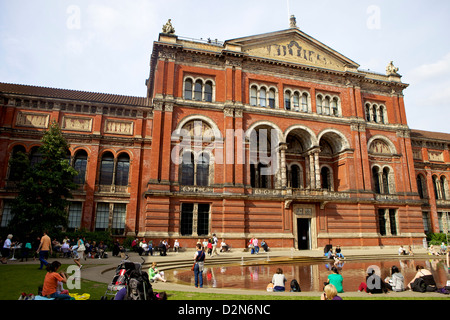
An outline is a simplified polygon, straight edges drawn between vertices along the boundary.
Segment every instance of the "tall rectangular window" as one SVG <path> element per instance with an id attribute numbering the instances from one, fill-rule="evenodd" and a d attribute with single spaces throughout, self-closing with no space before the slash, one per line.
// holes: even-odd
<path id="1" fill-rule="evenodd" d="M 180 235 L 185 236 L 206 236 L 209 234 L 210 218 L 210 204 L 186 203 L 181 204 L 180 230 Z"/>
<path id="2" fill-rule="evenodd" d="M 197 223 L 198 221 L 197 229 L 197 233 L 199 236 L 208 235 L 209 233 L 209 214 L 210 208 L 209 204 L 198 204 L 198 214 Z"/>
<path id="3" fill-rule="evenodd" d="M 109 203 L 98 203 L 97 206 L 96 218 L 96 222 L 95 227 L 96 231 L 104 231 L 108 229 L 109 223 Z"/>
<path id="4" fill-rule="evenodd" d="M 3 213 L 2 211 L 1 227 L 4 228 L 8 227 L 9 223 L 13 217 L 11 211 L 11 202 L 7 200 L 4 200 Z"/>
<path id="5" fill-rule="evenodd" d="M 383 209 L 379 209 L 378 212 L 378 216 L 379 232 L 382 236 L 386 235 L 386 227 L 385 210 Z"/>
<path id="6" fill-rule="evenodd" d="M 82 211 L 82 202 L 71 202 L 69 206 L 68 223 L 68 228 L 71 230 L 78 229 L 81 227 Z"/>
<path id="7" fill-rule="evenodd" d="M 126 209 L 126 204 L 114 204 L 113 214 L 112 225 L 112 231 L 113 235 L 120 235 L 124 233 L 125 229 Z"/>
<path id="8" fill-rule="evenodd" d="M 443 214 L 442 212 L 438 212 L 438 218 L 439 232 L 441 233 L 445 232 L 442 230 L 444 230 L 443 219 Z"/>
<path id="9" fill-rule="evenodd" d="M 397 225 L 396 214 L 397 210 L 395 209 L 389 209 L 389 213 L 390 225 L 391 235 L 397 235 Z"/>
<path id="10" fill-rule="evenodd" d="M 181 235 L 192 235 L 193 228 L 192 228 L 194 204 L 190 203 L 183 203 L 181 206 L 182 210 L 181 211 L 180 232 Z"/>
<path id="11" fill-rule="evenodd" d="M 431 227 L 429 216 L 429 212 L 422 212 L 422 217 L 424 229 L 424 232 L 425 234 L 430 233 Z"/>

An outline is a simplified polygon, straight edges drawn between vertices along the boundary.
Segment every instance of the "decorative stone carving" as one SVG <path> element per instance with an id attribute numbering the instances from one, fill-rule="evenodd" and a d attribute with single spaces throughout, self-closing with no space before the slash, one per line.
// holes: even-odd
<path id="1" fill-rule="evenodd" d="M 133 125 L 134 123 L 130 121 L 125 121 L 113 120 L 107 119 L 105 122 L 105 127 L 104 132 L 107 133 L 114 134 L 129 135 L 133 135 Z"/>
<path id="2" fill-rule="evenodd" d="M 389 76 L 393 75 L 397 75 L 398 77 L 399 73 L 398 75 L 399 68 L 394 66 L 393 61 L 391 61 L 386 68 L 386 74 Z"/>
<path id="3" fill-rule="evenodd" d="M 390 148 L 384 141 L 377 139 L 378 140 L 374 140 L 370 146 L 369 151 L 369 153 L 378 154 L 392 154 Z"/>
<path id="4" fill-rule="evenodd" d="M 92 118 L 75 117 L 69 116 L 64 116 L 62 122 L 62 128 L 65 130 L 81 131 L 90 132 L 92 129 Z"/>
<path id="5" fill-rule="evenodd" d="M 444 161 L 443 157 L 443 153 L 438 151 L 428 151 L 428 157 L 430 161 L 442 162 Z"/>
<path id="6" fill-rule="evenodd" d="M 290 18 L 290 28 L 297 28 L 296 19 L 294 15 L 291 15 Z"/>
<path id="7" fill-rule="evenodd" d="M 172 27 L 171 19 L 168 19 L 167 23 L 164 26 L 163 24 L 162 32 L 166 34 L 175 34 L 175 30 L 173 26 Z"/>
<path id="8" fill-rule="evenodd" d="M 48 128 L 49 116 L 48 114 L 29 113 L 23 112 L 19 112 L 16 119 L 16 125 L 19 126 L 29 127 L 40 128 Z"/>

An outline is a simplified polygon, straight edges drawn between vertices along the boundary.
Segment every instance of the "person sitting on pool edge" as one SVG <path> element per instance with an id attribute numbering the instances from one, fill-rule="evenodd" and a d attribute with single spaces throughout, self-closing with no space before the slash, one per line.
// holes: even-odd
<path id="1" fill-rule="evenodd" d="M 283 273 L 283 272 L 281 268 L 277 268 L 276 273 L 273 275 L 272 282 L 274 285 L 273 291 L 276 292 L 281 292 L 285 291 L 285 284 L 287 280 Z"/>

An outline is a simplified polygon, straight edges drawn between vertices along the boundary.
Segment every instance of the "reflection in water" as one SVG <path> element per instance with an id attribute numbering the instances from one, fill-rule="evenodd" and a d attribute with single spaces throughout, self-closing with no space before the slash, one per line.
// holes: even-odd
<path id="1" fill-rule="evenodd" d="M 422 260 L 397 260 L 381 261 L 377 260 L 369 261 L 352 261 L 347 262 L 343 261 L 335 265 L 333 260 L 328 263 L 320 263 L 310 264 L 300 263 L 271 265 L 206 267 L 203 273 L 204 281 L 204 286 L 208 287 L 250 289 L 255 290 L 265 290 L 277 268 L 281 268 L 287 279 L 286 287 L 288 292 L 291 279 L 297 279 L 300 285 L 302 291 L 322 291 L 323 285 L 327 280 L 328 275 L 332 273 L 331 268 L 334 264 L 344 278 L 343 286 L 345 291 L 357 291 L 360 283 L 365 280 L 368 267 L 375 268 L 383 280 L 391 275 L 391 267 L 394 265 L 398 267 L 405 279 L 405 286 L 416 275 L 416 265 L 422 265 L 432 272 L 438 287 L 445 286 L 447 282 L 450 278 L 447 271 L 447 267 L 445 261 L 436 259 Z M 171 282 L 176 282 L 194 285 L 194 278 L 193 271 L 183 270 L 166 271 L 166 275 Z"/>

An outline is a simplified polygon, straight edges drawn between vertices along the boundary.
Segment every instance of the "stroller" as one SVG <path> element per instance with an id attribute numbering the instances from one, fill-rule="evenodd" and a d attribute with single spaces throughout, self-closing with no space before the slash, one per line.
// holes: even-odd
<path id="1" fill-rule="evenodd" d="M 115 274 L 110 284 L 108 284 L 107 289 L 104 296 L 101 297 L 101 300 L 108 300 L 108 296 L 111 296 L 111 299 L 114 299 L 115 295 L 122 289 L 127 287 L 130 281 L 131 277 L 135 277 L 140 274 L 146 273 L 142 271 L 142 264 L 137 262 L 133 262 L 128 260 L 128 254 L 116 268 Z M 142 258 L 144 262 L 145 260 Z"/>

